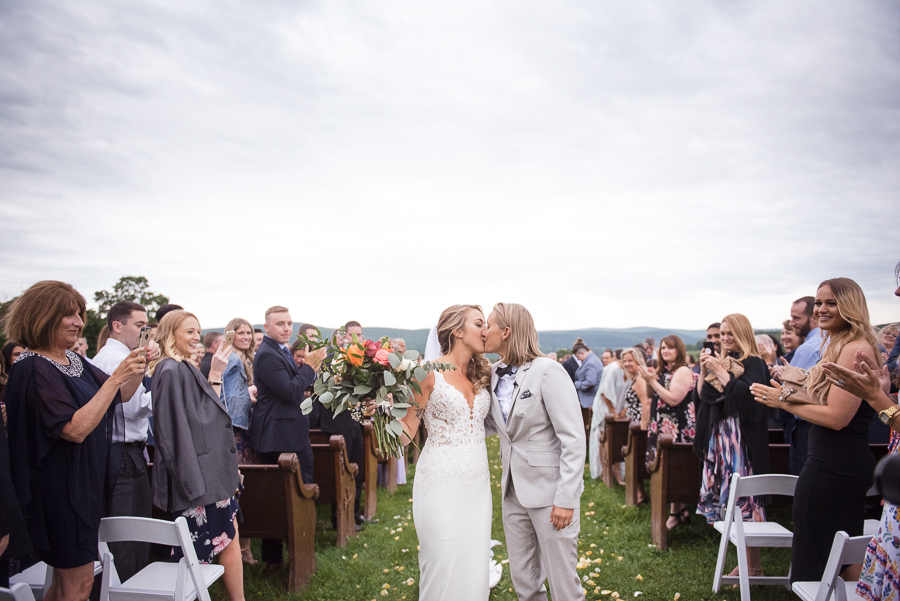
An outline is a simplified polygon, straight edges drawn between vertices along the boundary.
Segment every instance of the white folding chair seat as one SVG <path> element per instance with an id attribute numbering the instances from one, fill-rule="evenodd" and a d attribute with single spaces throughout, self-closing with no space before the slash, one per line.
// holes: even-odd
<path id="1" fill-rule="evenodd" d="M 747 547 L 761 547 L 780 548 L 791 547 L 793 534 L 790 530 L 775 522 L 744 522 L 737 501 L 742 498 L 753 496 L 778 495 L 793 496 L 798 477 L 793 475 L 769 474 L 742 477 L 738 474 L 733 474 L 726 510 L 725 520 L 714 523 L 714 527 L 721 533 L 721 537 L 713 586 L 713 592 L 718 592 L 722 584 L 736 583 L 740 585 L 741 601 L 750 601 L 749 585 L 789 585 L 788 576 L 749 576 L 746 552 Z M 737 550 L 739 576 L 723 575 L 725 562 L 729 543 L 734 544 Z"/>
<path id="2" fill-rule="evenodd" d="M 0 601 L 35 601 L 35 598 L 29 585 L 24 583 L 19 583 L 15 584 L 11 584 L 11 588 L 8 589 L 0 587 Z"/>
<path id="3" fill-rule="evenodd" d="M 823 576 L 822 580 L 818 582 L 793 582 L 792 591 L 805 601 L 843 601 L 861 599 L 856 593 L 857 581 L 845 582 L 840 576 L 842 566 L 862 563 L 865 558 L 866 549 L 871 541 L 871 536 L 867 535 L 855 537 L 849 537 L 846 532 L 840 531 L 836 533 Z"/>
<path id="4" fill-rule="evenodd" d="M 104 542 L 137 541 L 180 547 L 184 556 L 178 563 L 162 562 L 152 563 L 123 583 L 119 584 L 113 558 L 108 552 L 101 557 L 104 568 L 99 601 L 191 601 L 195 599 L 210 601 L 208 587 L 224 573 L 224 566 L 200 563 L 197 558 L 185 517 L 179 517 L 173 522 L 146 518 L 124 517 L 103 518 L 100 528 L 100 540 Z"/>
<path id="5" fill-rule="evenodd" d="M 871 537 L 876 535 L 881 523 L 880 520 L 870 519 L 865 519 L 864 524 L 863 533 Z"/>
<path id="6" fill-rule="evenodd" d="M 11 586 L 15 584 L 25 584 L 30 588 L 35 600 L 40 601 L 43 599 L 52 581 L 53 569 L 44 562 L 38 562 L 20 573 L 10 577 L 10 582 Z M 94 575 L 96 576 L 102 572 L 102 565 L 100 561 L 94 561 Z M 108 546 L 104 543 L 99 544 L 101 556 L 104 551 L 108 552 Z"/>

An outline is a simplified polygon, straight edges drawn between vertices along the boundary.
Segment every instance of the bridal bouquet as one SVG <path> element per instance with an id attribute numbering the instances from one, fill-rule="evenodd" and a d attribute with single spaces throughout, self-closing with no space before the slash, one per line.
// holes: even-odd
<path id="1" fill-rule="evenodd" d="M 339 337 L 343 337 L 344 331 L 340 330 L 329 340 L 323 340 L 318 330 L 316 340 L 311 340 L 304 335 L 297 336 L 313 351 L 328 346 L 332 350 L 323 363 L 314 383 L 314 395 L 303 402 L 301 408 L 305 415 L 312 410 L 313 402 L 318 402 L 336 415 L 348 409 L 355 421 L 362 421 L 366 415 L 371 415 L 379 449 L 384 456 L 402 457 L 400 439 L 403 431 L 399 418 L 404 417 L 410 406 L 418 406 L 414 399 L 414 391 L 421 394 L 420 383 L 426 378 L 429 371 L 455 369 L 452 365 L 429 362 L 418 365 L 419 353 L 413 349 L 403 353 L 391 351 L 389 337 L 384 337 L 377 341 L 361 340 L 353 333 L 351 341 L 344 348 L 339 345 Z"/>

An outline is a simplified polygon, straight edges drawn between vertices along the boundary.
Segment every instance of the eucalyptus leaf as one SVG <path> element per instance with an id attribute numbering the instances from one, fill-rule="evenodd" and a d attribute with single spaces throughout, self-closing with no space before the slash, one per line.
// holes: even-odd
<path id="1" fill-rule="evenodd" d="M 301 403 L 301 410 L 303 415 L 307 415 L 311 412 L 313 404 L 313 399 L 314 398 L 310 397 L 306 399 Z"/>
<path id="2" fill-rule="evenodd" d="M 390 386 L 395 385 L 397 381 L 395 377 L 391 372 L 385 371 L 383 374 L 385 386 Z"/>
<path id="3" fill-rule="evenodd" d="M 423 382 L 425 378 L 426 380 L 427 374 L 426 370 L 420 367 L 416 367 L 415 372 L 415 380 L 418 382 Z"/>
<path id="4" fill-rule="evenodd" d="M 386 429 L 393 433 L 397 438 L 403 434 L 403 429 L 401 424 L 396 418 L 386 425 Z"/>
<path id="5" fill-rule="evenodd" d="M 368 386 L 364 385 L 356 385 L 352 394 L 357 395 L 364 395 L 371 392 L 372 388 Z"/>
<path id="6" fill-rule="evenodd" d="M 407 408 L 399 408 L 395 405 L 391 412 L 392 416 L 398 419 L 405 417 L 407 412 Z"/>
<path id="7" fill-rule="evenodd" d="M 405 402 L 394 402 L 393 407 L 396 408 L 406 409 L 406 408 L 410 407 L 410 404 Z"/>
<path id="8" fill-rule="evenodd" d="M 413 361 L 417 361 L 419 357 L 419 355 L 418 351 L 414 350 L 409 350 L 404 353 L 404 358 Z"/>
<path id="9" fill-rule="evenodd" d="M 319 396 L 319 401 L 325 405 L 329 405 L 333 401 L 334 397 L 333 393 L 329 391 Z"/>
<path id="10" fill-rule="evenodd" d="M 392 352 L 388 355 L 388 359 L 390 363 L 392 369 L 396 369 L 401 365 L 402 359 L 399 353 Z"/>

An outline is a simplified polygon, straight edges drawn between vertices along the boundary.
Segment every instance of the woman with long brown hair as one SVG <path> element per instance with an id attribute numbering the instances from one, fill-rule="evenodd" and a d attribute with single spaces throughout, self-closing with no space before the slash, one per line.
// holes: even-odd
<path id="1" fill-rule="evenodd" d="M 851 370 L 857 352 L 874 357 L 878 367 L 882 364 L 871 325 L 864 292 L 852 279 L 836 278 L 821 282 L 815 297 L 815 323 L 823 332 L 822 359 L 809 372 L 802 391 L 825 404 L 802 404 L 789 402 L 791 391 L 774 382 L 772 387 L 756 383 L 751 389 L 756 400 L 768 406 L 782 408 L 812 424 L 809 432 L 807 461 L 800 474 L 793 502 L 794 530 L 792 552 L 791 582 L 821 579 L 835 533 L 842 530 L 851 536 L 863 535 L 865 497 L 872 482 L 875 460 L 868 444 L 869 423 L 875 414 L 869 403 L 863 403 L 859 397 L 830 383 L 824 365 L 833 363 Z"/>
<path id="2" fill-rule="evenodd" d="M 427 427 L 428 437 L 418 461 L 413 487 L 413 512 L 419 544 L 420 586 L 419 598 L 431 600 L 487 600 L 490 591 L 488 553 L 490 545 L 492 507 L 484 422 L 491 405 L 489 365 L 483 355 L 482 331 L 485 321 L 481 308 L 473 305 L 455 305 L 445 310 L 438 321 L 437 333 L 442 355 L 437 362 L 451 365 L 456 369 L 444 372 L 431 371 L 421 385 L 422 394 L 415 394 L 416 406 L 410 408 L 401 420 L 406 436 L 413 439 L 421 419 Z"/>

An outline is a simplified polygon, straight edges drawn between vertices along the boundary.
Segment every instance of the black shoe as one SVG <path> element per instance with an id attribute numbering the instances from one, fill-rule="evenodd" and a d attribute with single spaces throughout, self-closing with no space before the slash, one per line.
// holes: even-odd
<path id="1" fill-rule="evenodd" d="M 358 532 L 362 531 L 364 528 L 364 526 L 362 524 L 358 523 L 356 524 L 355 525 L 355 530 Z"/>
<path id="2" fill-rule="evenodd" d="M 363 524 L 361 525 L 372 524 L 376 524 L 380 521 L 376 518 L 370 518 L 368 519 L 361 515 L 356 516 L 356 520 L 357 524 Z"/>

